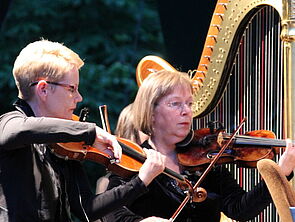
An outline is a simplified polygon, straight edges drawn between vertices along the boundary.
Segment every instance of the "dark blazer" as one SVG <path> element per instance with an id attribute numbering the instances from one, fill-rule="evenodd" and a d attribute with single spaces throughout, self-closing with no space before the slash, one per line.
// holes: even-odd
<path id="1" fill-rule="evenodd" d="M 8 221 L 12 222 L 27 221 L 29 222 L 40 221 L 64 222 L 71 221 L 71 212 L 82 221 L 94 220 L 135 199 L 147 191 L 146 187 L 138 177 L 123 186 L 99 195 L 94 195 L 91 190 L 85 173 L 80 162 L 73 160 L 67 160 L 59 158 L 52 153 L 49 145 L 53 143 L 66 142 L 75 142 L 82 141 L 90 145 L 94 142 L 96 134 L 94 123 L 90 123 L 59 119 L 55 118 L 35 117 L 33 112 L 29 105 L 24 101 L 19 99 L 15 104 L 16 110 L 0 116 L 0 221 Z"/>
<path id="2" fill-rule="evenodd" d="M 224 212 L 230 218 L 240 221 L 244 221 L 253 218 L 269 205 L 271 198 L 265 183 L 261 182 L 249 192 L 245 192 L 237 183 L 233 178 L 225 166 L 216 166 L 207 176 L 200 187 L 205 188 L 208 194 L 207 198 L 204 202 L 198 203 L 188 203 L 179 215 L 175 221 L 180 222 L 220 222 L 220 212 Z M 105 217 L 103 221 L 114 222 L 130 222 L 139 221 L 143 218 L 152 216 L 156 216 L 168 219 L 172 216 L 186 195 L 177 185 L 176 181 L 167 176 L 162 174 L 155 179 L 148 187 L 149 191 L 131 203 L 114 211 Z M 109 189 L 125 183 L 127 181 L 113 174 L 110 177 Z M 199 177 L 195 175 L 190 175 L 189 180 L 196 182 Z M 146 141 L 142 146 L 147 148 L 151 148 Z"/>

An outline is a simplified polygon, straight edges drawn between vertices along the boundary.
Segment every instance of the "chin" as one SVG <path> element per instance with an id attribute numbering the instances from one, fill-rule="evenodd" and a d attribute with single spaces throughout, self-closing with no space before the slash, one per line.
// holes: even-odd
<path id="1" fill-rule="evenodd" d="M 63 115 L 58 117 L 58 118 L 63 119 L 72 120 L 73 118 L 72 119 L 72 114 L 66 114 L 68 115 Z"/>
<path id="2" fill-rule="evenodd" d="M 71 114 L 70 116 L 67 116 L 67 118 L 64 119 L 73 120 L 73 116 Z"/>
<path id="3" fill-rule="evenodd" d="M 191 127 L 187 128 L 183 130 L 182 129 L 182 133 L 184 136 L 185 138 L 190 132 L 191 128 L 189 128 Z"/>
<path id="4" fill-rule="evenodd" d="M 68 114 L 67 112 L 67 118 L 65 119 L 73 120 L 73 112 L 69 112 Z"/>
<path id="5" fill-rule="evenodd" d="M 180 140 L 181 141 L 186 138 L 189 133 L 191 129 L 190 127 L 185 127 L 181 128 L 178 128 L 178 130 L 176 130 L 174 135 L 176 135 Z"/>
<path id="6" fill-rule="evenodd" d="M 181 133 L 182 134 L 178 134 L 177 137 L 179 141 L 177 141 L 177 143 L 182 141 L 187 137 L 188 133 L 185 134 Z"/>

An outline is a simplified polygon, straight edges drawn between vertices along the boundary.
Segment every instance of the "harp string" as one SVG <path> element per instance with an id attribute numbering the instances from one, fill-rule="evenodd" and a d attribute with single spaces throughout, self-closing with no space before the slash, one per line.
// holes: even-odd
<path id="1" fill-rule="evenodd" d="M 240 134 L 253 130 L 262 129 L 271 130 L 276 134 L 278 139 L 284 138 L 283 113 L 283 91 L 282 50 L 282 46 L 280 38 L 280 18 L 277 12 L 270 6 L 268 6 L 261 9 L 255 16 L 244 32 L 232 70 L 228 85 L 219 103 L 211 113 L 202 118 L 195 118 L 193 126 L 197 129 L 207 127 L 208 121 L 220 121 L 225 127 L 227 133 L 231 133 L 237 124 L 246 116 L 248 120 Z M 225 165 L 233 174 L 240 185 L 247 191 L 253 188 L 261 179 L 257 170 L 255 169 L 238 168 L 234 165 Z M 274 206 L 270 206 L 261 214 L 251 221 L 279 221 Z"/>

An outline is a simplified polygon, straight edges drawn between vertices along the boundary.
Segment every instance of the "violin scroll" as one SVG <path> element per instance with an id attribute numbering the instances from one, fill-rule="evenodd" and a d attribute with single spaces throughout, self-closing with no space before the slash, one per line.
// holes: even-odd
<path id="1" fill-rule="evenodd" d="M 192 200 L 194 202 L 203 202 L 207 197 L 207 192 L 204 188 L 198 187 L 193 191 Z"/>

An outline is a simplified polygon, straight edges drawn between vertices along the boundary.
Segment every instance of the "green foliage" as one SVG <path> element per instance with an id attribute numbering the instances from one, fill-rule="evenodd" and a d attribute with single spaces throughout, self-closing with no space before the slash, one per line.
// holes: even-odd
<path id="1" fill-rule="evenodd" d="M 113 130 L 119 114 L 123 107 L 132 102 L 137 90 L 135 75 L 136 66 L 141 58 L 149 54 L 158 55 L 163 51 L 162 36 L 155 1 L 131 0 L 13 0 L 5 22 L 1 27 L 0 44 L 1 53 L 0 60 L 0 96 L 1 104 L 5 104 L 0 107 L 0 114 L 9 110 L 11 104 L 17 96 L 17 91 L 12 76 L 13 63 L 20 50 L 30 42 L 43 38 L 53 41 L 61 42 L 78 53 L 85 62 L 85 66 L 81 69 L 80 82 L 80 91 L 85 100 L 79 105 L 79 109 L 86 106 L 90 108 L 90 121 L 100 123 L 97 107 L 103 104 L 108 105 L 109 119 Z"/>
<path id="2" fill-rule="evenodd" d="M 85 61 L 85 65 L 81 71 L 81 79 L 80 90 L 85 100 L 80 106 L 89 106 L 91 110 L 96 111 L 98 105 L 105 104 L 109 105 L 110 118 L 113 128 L 120 110 L 126 105 L 132 101 L 137 89 L 135 78 L 135 72 L 136 66 L 142 57 L 149 54 L 159 54 L 162 48 L 162 39 L 156 6 L 154 1 L 134 0 L 55 0 L 14 0 L 11 6 L 5 22 L 2 28 L 0 38 L 1 60 L 0 75 L 1 79 L 0 84 L 2 104 L 9 104 L 13 101 L 17 94 L 11 74 L 12 66 L 15 58 L 21 49 L 30 42 L 43 38 L 55 41 L 61 42 L 78 53 Z M 7 110 L 0 109 L 1 114 Z M 93 119 L 97 118 L 95 113 Z"/>

